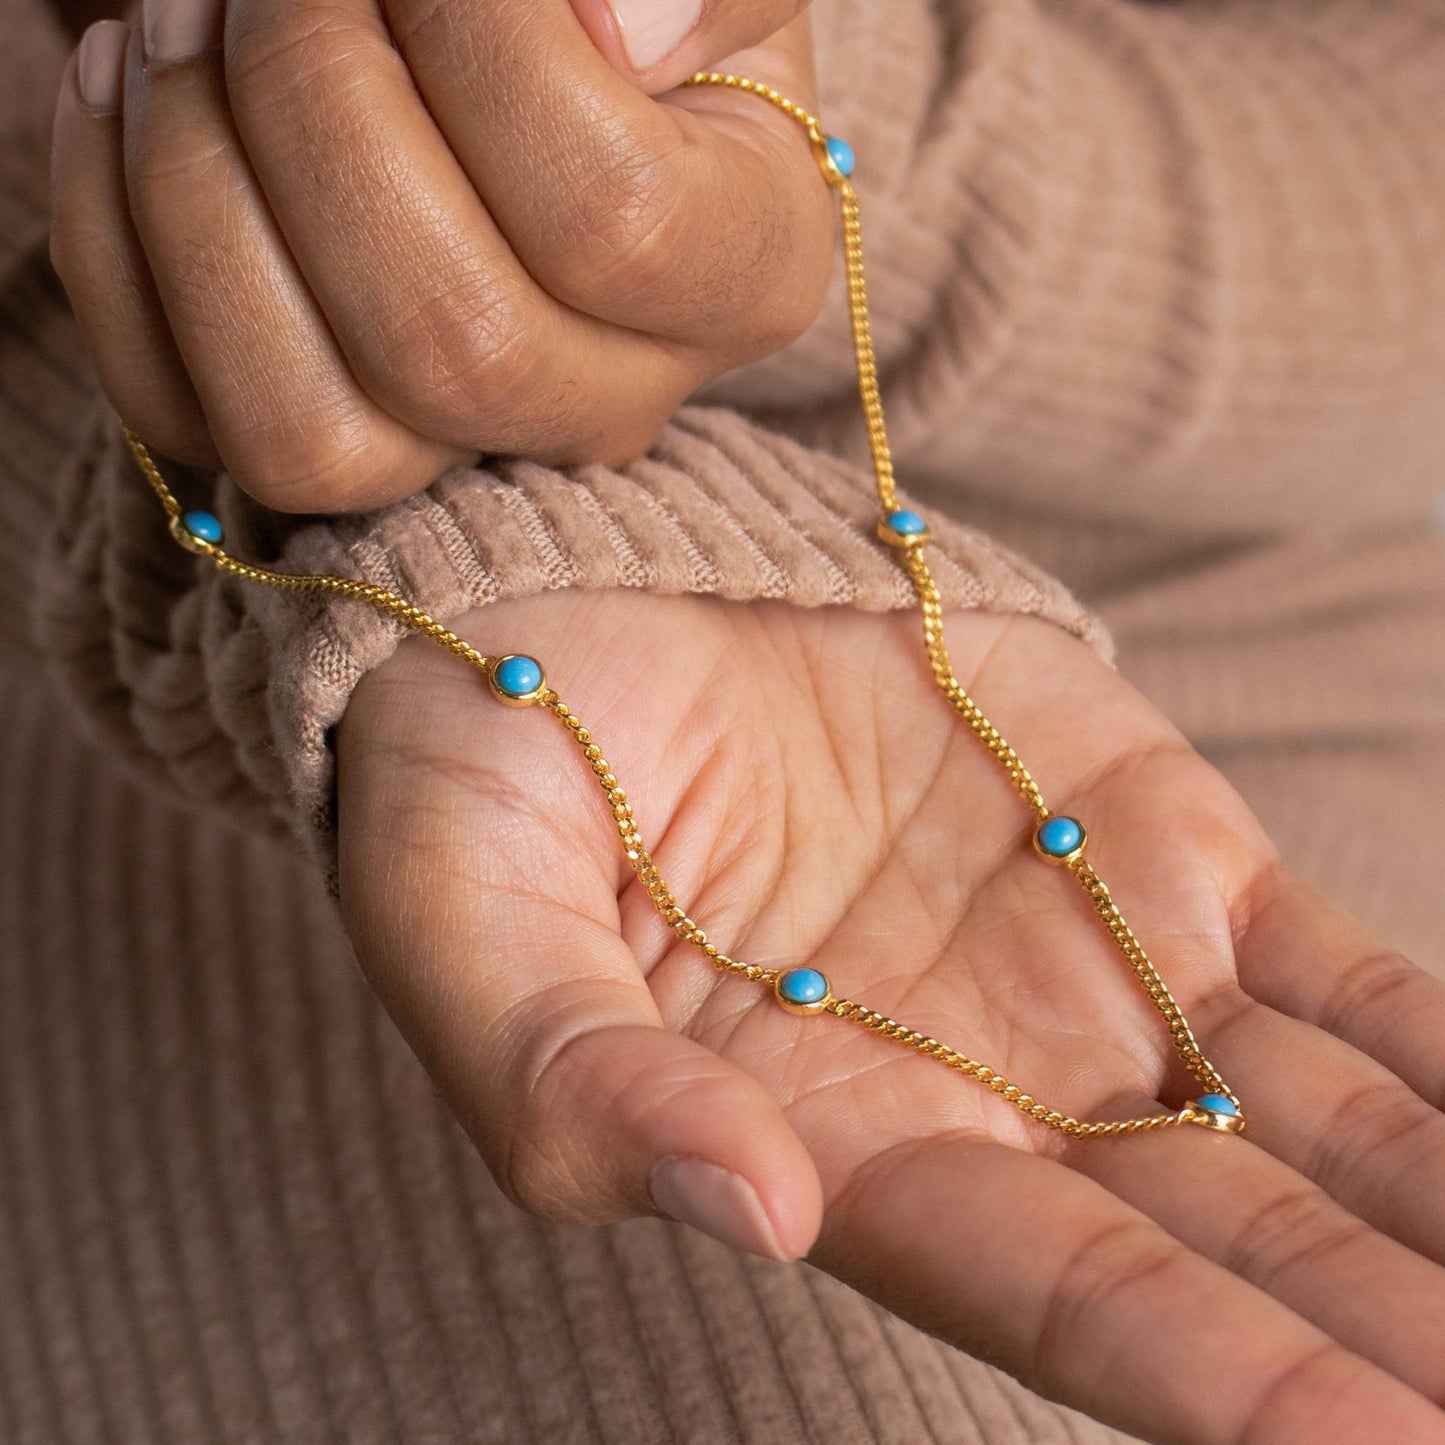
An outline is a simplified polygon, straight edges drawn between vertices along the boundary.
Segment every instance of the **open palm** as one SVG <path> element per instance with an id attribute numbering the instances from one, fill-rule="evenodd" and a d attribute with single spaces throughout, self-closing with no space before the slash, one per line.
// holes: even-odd
<path id="1" fill-rule="evenodd" d="M 1091 857 L 1249 1115 L 1241 1138 L 1186 1126 L 1118 1139 L 1074 1140 L 1037 1125 L 974 1081 L 835 1017 L 790 1017 L 763 986 L 720 975 L 664 925 L 622 855 L 605 802 L 575 743 L 545 710 L 504 710 L 458 661 L 415 639 L 362 683 L 339 733 L 342 896 L 362 965 L 506 1188 L 525 1205 L 563 1219 L 598 1220 L 654 1210 L 648 1179 L 658 1159 L 699 1159 L 741 1178 L 735 1202 L 777 1254 L 803 1254 L 891 1308 L 1057 1398 L 1154 1440 L 1445 1442 L 1445 1168 L 1445 988 L 1376 945 L 1356 924 L 1287 873 L 1241 800 L 1150 705 L 1080 643 L 1036 620 L 961 613 L 947 624 L 957 674 L 1025 759 L 1051 806 L 1086 822 Z M 487 652 L 530 651 L 606 752 L 669 886 L 714 942 L 735 957 L 774 969 L 812 963 L 844 994 L 979 1058 L 1049 1105 L 1087 1120 L 1179 1107 L 1198 1091 L 1173 1055 L 1165 1028 L 1072 879 L 1033 855 L 1030 812 L 931 683 L 914 616 L 576 591 L 493 606 L 458 627 Z"/>

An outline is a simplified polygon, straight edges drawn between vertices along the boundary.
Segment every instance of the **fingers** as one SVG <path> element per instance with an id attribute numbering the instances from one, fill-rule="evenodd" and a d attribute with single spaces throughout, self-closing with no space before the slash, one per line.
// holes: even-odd
<path id="1" fill-rule="evenodd" d="M 111 405 L 166 455 L 192 465 L 212 465 L 217 460 L 205 417 L 175 345 L 129 214 L 125 186 L 121 116 L 129 25 L 106 19 L 87 29 L 58 97 L 53 152 L 51 254 Z"/>
<path id="2" fill-rule="evenodd" d="M 1211 1056 L 1246 1104 L 1250 1140 L 1319 1185 L 1354 1214 L 1439 1263 L 1445 1260 L 1445 1118 L 1382 1066 L 1329 1034 L 1251 1002 L 1221 1025 L 1206 1028 Z"/>
<path id="3" fill-rule="evenodd" d="M 1272 872 L 1253 889 L 1248 929 L 1240 941 L 1237 958 L 1240 981 L 1249 994 L 1267 1005 L 1330 1032 L 1379 1061 L 1435 1107 L 1445 1109 L 1445 985 L 1381 944 L 1344 909 L 1282 868 Z"/>
<path id="4" fill-rule="evenodd" d="M 759 1254 L 796 1259 L 811 1246 L 821 1214 L 820 1185 L 808 1153 L 759 1082 L 699 1044 L 664 1029 L 651 994 L 619 932 L 617 841 L 576 767 L 575 746 L 547 715 L 493 710 L 484 749 L 457 745 L 451 719 L 475 717 L 477 683 L 443 657 L 412 653 L 412 670 L 399 683 L 372 673 L 354 698 L 340 734 L 341 895 L 349 927 L 368 977 L 469 1131 L 502 1186 L 525 1207 L 555 1218 L 593 1222 L 648 1212 L 663 1212 Z"/>
<path id="5" fill-rule="evenodd" d="M 1176 1239 L 1273 1296 L 1351 1350 L 1392 1373 L 1428 1398 L 1445 1399 L 1445 1360 L 1437 1343 L 1445 1337 L 1445 1270 L 1369 1227 L 1292 1169 L 1245 1140 L 1221 1139 L 1194 1128 L 1138 1136 L 1121 1149 L 1082 1140 L 1067 1162 L 1164 1227 Z"/>
<path id="6" fill-rule="evenodd" d="M 813 1259 L 915 1321 L 1010 1371 L 1035 1389 L 1146 1439 L 1188 1440 L 1193 1445 L 1269 1445 L 1284 1440 L 1329 1441 L 1334 1445 L 1442 1445 L 1445 1417 L 1422 1396 L 1333 1341 L 1277 1301 L 1194 1252 L 1097 1184 L 1041 1157 L 972 1139 L 913 1143 L 880 1156 L 830 1204 L 827 1231 Z"/>
<path id="7" fill-rule="evenodd" d="M 191 57 L 172 53 L 215 41 L 190 9 L 186 29 L 165 6 L 152 6 L 151 28 L 164 52 L 133 78 L 128 195 L 119 108 L 126 27 L 98 26 L 82 53 L 94 75 L 101 50 L 110 69 L 105 106 L 97 113 L 72 85 L 63 92 L 57 118 L 55 254 L 109 392 L 120 413 L 161 451 L 187 462 L 215 463 L 219 456 L 188 365 L 215 416 L 223 458 L 246 488 L 273 505 L 307 511 L 368 506 L 417 489 L 466 449 L 515 451 L 565 460 L 570 447 L 590 455 L 641 451 L 701 373 L 676 364 L 643 338 L 609 330 L 609 354 L 576 332 L 605 329 L 551 304 L 515 262 L 450 156 L 430 123 L 415 124 L 384 157 L 360 147 L 345 169 L 354 184 L 316 187 L 313 180 L 349 148 L 333 146 L 325 112 L 295 117 L 302 133 L 323 138 L 311 152 L 272 157 L 272 170 L 303 178 L 288 194 L 313 266 L 305 278 L 295 266 L 235 138 L 209 51 Z M 381 177 L 367 172 L 368 157 L 394 178 L 413 160 L 410 225 L 396 225 L 393 208 L 376 206 Z M 168 304 L 184 344 L 184 362 L 165 312 Z M 579 419 L 571 399 L 585 395 L 591 415 Z M 390 249 L 367 244 L 380 226 Z M 144 247 L 130 216 L 132 205 L 146 235 Z M 373 97 L 364 108 L 386 129 Z M 322 254 L 319 236 L 343 238 Z M 388 46 L 393 82 L 400 64 Z M 335 89 L 311 87 L 324 101 Z"/>
<path id="8" fill-rule="evenodd" d="M 324 8 L 288 0 L 233 0 L 227 12 L 226 95 L 247 155 L 293 256 L 365 392 L 412 429 L 469 450 L 527 455 L 555 462 L 628 457 L 647 449 L 683 396 L 703 380 L 703 369 L 639 333 L 612 327 L 557 304 L 518 262 L 421 100 L 372 0 L 340 0 Z"/>
<path id="9" fill-rule="evenodd" d="M 590 315 L 685 344 L 718 346 L 723 335 L 734 339 L 735 361 L 773 349 L 811 323 L 826 283 L 833 239 L 832 200 L 800 126 L 763 100 L 739 93 L 680 93 L 675 104 L 652 102 L 600 54 L 564 0 L 491 0 L 487 3 L 438 4 L 436 0 L 384 0 L 388 21 L 428 107 L 520 261 L 553 297 Z M 760 76 L 809 103 L 812 97 L 805 36 L 791 32 L 759 60 L 772 72 Z"/>
<path id="10" fill-rule="evenodd" d="M 168 22 L 171 10 L 164 0 L 147 8 L 152 51 L 144 60 L 133 42 L 126 81 L 125 150 L 127 191 L 131 215 L 180 355 L 193 381 L 219 454 L 242 486 L 265 503 L 283 509 L 368 507 L 416 491 L 460 456 L 456 450 L 428 440 L 391 418 L 359 388 L 296 267 L 253 178 L 227 112 L 218 50 L 219 29 Z"/>
<path id="11" fill-rule="evenodd" d="M 612 69 L 563 0 L 429 6 L 422 0 L 395 0 L 402 61 L 375 1 L 150 0 L 123 86 L 102 85 L 99 110 L 70 88 L 57 124 L 57 257 L 113 400 L 140 434 L 182 461 L 221 462 L 259 500 L 286 510 L 348 510 L 379 505 L 418 490 L 454 462 L 479 451 L 522 454 L 556 463 L 627 460 L 649 447 L 677 405 L 707 378 L 792 340 L 816 315 L 829 267 L 832 203 L 801 129 L 756 97 L 690 92 L 659 105 Z M 808 100 L 807 33 L 796 24 L 757 53 L 758 73 Z M 92 36 L 85 74 L 116 76 L 122 30 Z"/>

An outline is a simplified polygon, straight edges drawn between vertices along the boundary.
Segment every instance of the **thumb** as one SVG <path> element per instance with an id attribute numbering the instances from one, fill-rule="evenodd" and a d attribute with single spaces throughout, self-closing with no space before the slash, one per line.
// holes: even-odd
<path id="1" fill-rule="evenodd" d="M 571 0 L 575 13 L 599 50 L 621 73 L 634 77 L 644 90 L 654 94 L 674 87 L 694 71 L 716 67 L 725 58 L 763 43 L 790 24 L 807 8 L 807 0 Z"/>
<path id="2" fill-rule="evenodd" d="M 338 733 L 338 807 L 342 909 L 364 973 L 510 1198 L 538 1215 L 571 1222 L 598 1223 L 651 1212 L 678 1219 L 740 1249 L 783 1260 L 805 1255 L 821 1224 L 821 1187 L 811 1157 L 774 1100 L 757 1079 L 704 1046 L 666 1028 L 635 957 L 620 935 L 615 852 L 586 847 L 587 833 L 568 824 L 588 794 L 524 806 L 571 780 L 585 790 L 562 732 L 513 714 L 493 718 L 485 757 L 459 750 L 446 722 L 476 709 L 475 682 L 465 671 L 413 650 L 405 682 L 383 668 L 363 679 Z"/>

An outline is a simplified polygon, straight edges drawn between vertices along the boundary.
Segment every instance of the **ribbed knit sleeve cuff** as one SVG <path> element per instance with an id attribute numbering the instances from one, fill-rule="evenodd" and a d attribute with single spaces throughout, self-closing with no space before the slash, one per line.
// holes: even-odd
<path id="1" fill-rule="evenodd" d="M 877 507 L 867 478 L 835 460 L 760 429 L 727 411 L 684 410 L 650 455 L 621 470 L 591 466 L 564 473 L 521 461 L 455 471 L 412 500 L 369 516 L 303 523 L 259 511 L 231 488 L 180 475 L 177 490 L 220 511 L 233 554 L 285 570 L 337 572 L 393 588 L 446 623 L 495 600 L 566 587 L 614 588 L 886 610 L 910 604 L 911 592 L 894 556 L 873 537 Z M 291 828 L 327 863 L 334 844 L 332 732 L 362 674 L 387 659 L 403 635 L 395 624 L 362 602 L 292 596 L 237 582 L 173 545 L 156 504 L 106 417 L 97 418 L 97 445 L 68 479 L 39 607 L 44 649 L 63 687 L 110 742 L 191 800 L 212 801 L 268 832 Z M 935 515 L 935 574 L 948 606 L 1039 615 L 1109 655 L 1103 628 L 1060 584 L 973 530 Z"/>

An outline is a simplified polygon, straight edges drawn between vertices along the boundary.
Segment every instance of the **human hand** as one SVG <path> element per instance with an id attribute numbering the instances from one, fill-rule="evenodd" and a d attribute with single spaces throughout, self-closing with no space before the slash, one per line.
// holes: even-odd
<path id="1" fill-rule="evenodd" d="M 1100 1419 L 1158 1441 L 1441 1445 L 1445 1386 L 1445 1061 L 1445 988 L 1390 954 L 1285 870 L 1243 803 L 1151 706 L 1085 648 L 1045 622 L 972 613 L 948 619 L 955 669 L 1031 766 L 1051 805 L 1086 821 L 1092 857 L 1249 1115 L 1248 1133 L 1232 1138 L 1189 1126 L 1120 1139 L 1074 1140 L 1036 1125 L 972 1080 L 833 1017 L 790 1017 L 762 986 L 719 975 L 663 924 L 621 854 L 609 811 L 576 744 L 548 713 L 500 708 L 472 671 L 419 639 L 362 682 L 338 733 L 341 896 L 363 967 L 506 1190 L 530 1210 L 581 1222 L 666 1211 L 758 1253 L 810 1259 L 915 1322 Z M 891 616 L 617 592 L 554 594 L 485 608 L 459 624 L 486 651 L 530 651 L 606 752 L 672 890 L 718 945 L 751 964 L 822 967 L 838 990 L 984 1060 L 1054 1107 L 1090 1119 L 1178 1108 L 1192 1091 L 1155 1013 L 1072 880 L 1032 855 L 1032 815 L 932 685 L 912 613 Z"/>
<path id="2" fill-rule="evenodd" d="M 146 0 L 142 39 L 114 20 L 89 31 L 61 89 L 56 128 L 52 253 L 111 401 L 129 424 L 164 454 L 199 465 L 224 464 L 251 495 L 281 510 L 332 511 L 371 507 L 415 492 L 465 455 L 503 452 L 556 463 L 625 460 L 646 450 L 681 400 L 708 378 L 779 348 L 807 327 L 822 302 L 834 233 L 832 202 L 800 127 L 765 101 L 729 90 L 672 88 L 698 66 L 725 62 L 812 104 L 811 49 L 801 0 L 727 0 L 696 19 L 697 0 L 617 0 L 633 19 L 623 30 L 603 0 L 416 0 L 228 0 L 222 29 L 221 0 Z"/>
<path id="3" fill-rule="evenodd" d="M 1387 951 L 1284 869 L 1241 801 L 1146 702 L 1086 649 L 1046 623 L 962 613 L 947 624 L 955 669 L 1026 759 L 1053 805 L 1085 819 L 1095 860 L 1251 1120 L 1241 1138 L 1186 1127 L 1110 1140 L 1072 1140 L 1032 1123 L 978 1084 L 838 1019 L 789 1017 L 762 986 L 719 975 L 663 925 L 623 858 L 601 794 L 575 744 L 549 715 L 498 708 L 471 670 L 418 639 L 362 682 L 340 729 L 341 900 L 368 976 L 502 1183 L 528 1209 L 579 1222 L 668 1210 L 748 1249 L 815 1262 L 913 1321 L 1112 1425 L 1164 1442 L 1445 1442 L 1445 1271 L 1444 988 Z M 616 593 L 567 592 L 485 608 L 460 626 L 484 650 L 533 652 L 606 752 L 668 881 L 691 914 L 733 956 L 776 968 L 813 962 L 844 993 L 985 1060 L 1052 1105 L 1084 1118 L 1126 1117 L 1190 1097 L 1164 1028 L 1073 882 L 1031 853 L 1032 817 L 929 679 L 914 617 Z"/>

